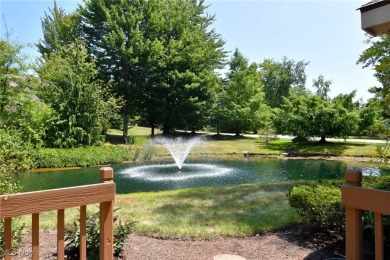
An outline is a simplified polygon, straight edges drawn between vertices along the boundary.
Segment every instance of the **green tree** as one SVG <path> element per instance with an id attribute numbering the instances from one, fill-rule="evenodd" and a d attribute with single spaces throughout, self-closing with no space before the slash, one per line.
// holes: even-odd
<path id="1" fill-rule="evenodd" d="M 321 142 L 326 142 L 326 137 L 329 136 L 347 138 L 349 134 L 356 132 L 359 121 L 358 113 L 354 110 L 350 111 L 338 103 L 324 98 L 320 95 L 307 92 L 303 95 L 291 95 L 290 98 L 284 98 L 283 110 L 279 110 L 277 122 L 279 129 L 285 129 L 286 133 L 292 134 L 297 136 L 299 140 L 304 140 L 311 137 L 319 137 Z"/>
<path id="2" fill-rule="evenodd" d="M 78 41 L 51 54 L 39 70 L 39 73 L 42 79 L 41 94 L 42 98 L 53 108 L 56 113 L 57 118 L 51 121 L 51 131 L 47 136 L 48 145 L 59 147 L 71 147 L 79 145 L 92 145 L 101 143 L 103 126 L 102 128 L 101 119 L 105 108 L 103 98 L 102 85 L 96 78 L 98 71 L 94 62 L 89 59 L 87 51 L 82 41 Z"/>
<path id="3" fill-rule="evenodd" d="M 227 75 L 226 83 L 220 97 L 219 103 L 221 112 L 225 126 L 231 129 L 235 132 L 236 136 L 240 135 L 244 131 L 253 130 L 256 123 L 257 115 L 264 100 L 263 87 L 260 74 L 257 70 L 258 66 L 254 63 L 249 65 L 247 59 L 236 49 L 230 62 L 230 69 Z"/>
<path id="4" fill-rule="evenodd" d="M 54 0 L 54 4 L 53 9 L 49 9 L 49 13 L 45 12 L 45 16 L 41 20 L 42 29 L 43 35 L 43 39 L 40 39 L 36 46 L 43 57 L 47 58 L 50 54 L 59 50 L 63 47 L 70 44 L 80 37 L 80 17 L 77 12 L 66 14 L 64 9 L 58 8 L 56 0 Z"/>
<path id="5" fill-rule="evenodd" d="M 330 90 L 330 86 L 332 83 L 332 81 L 330 80 L 325 80 L 324 76 L 323 75 L 319 75 L 317 79 L 313 79 L 313 87 L 317 89 L 316 90 L 317 95 L 319 95 L 323 98 L 328 98 L 328 93 Z"/>
<path id="6" fill-rule="evenodd" d="M 389 131 L 390 127 L 390 109 L 388 104 L 390 103 L 390 36 L 386 35 L 382 35 L 373 39 L 372 37 L 367 40 L 367 42 L 370 46 L 359 57 L 358 63 L 362 64 L 364 68 L 371 67 L 375 69 L 375 73 L 374 75 L 381 84 L 381 86 L 373 86 L 368 90 L 375 96 L 369 100 L 369 104 L 374 105 L 370 107 L 376 107 L 378 112 L 380 113 L 380 120 L 377 120 L 374 127 L 383 139 L 387 140 L 387 144 L 383 147 L 378 149 L 379 154 L 383 157 L 386 163 L 388 160 L 388 153 L 390 145 L 389 141 L 390 137 Z"/>
<path id="7" fill-rule="evenodd" d="M 45 133 L 45 122 L 51 115 L 51 109 L 34 94 L 34 87 L 36 84 L 37 78 L 28 74 L 29 65 L 26 63 L 27 57 L 22 54 L 23 46 L 16 42 L 11 42 L 10 35 L 6 34 L 4 38 L 0 40 L 0 123 L 5 129 L 19 132 L 20 136 L 24 142 L 28 142 L 36 146 L 42 145 L 42 138 Z"/>
<path id="8" fill-rule="evenodd" d="M 125 1 L 98 0 L 86 2 L 86 6 L 81 11 L 83 25 L 82 30 L 91 54 L 98 59 L 98 64 L 101 69 L 103 78 L 114 80 L 117 94 L 124 97 L 125 105 L 123 111 L 124 135 L 127 135 L 129 116 L 141 115 L 153 129 L 158 124 L 162 125 L 166 134 L 173 128 L 187 126 L 191 128 L 197 128 L 202 121 L 210 98 L 208 88 L 215 80 L 213 71 L 220 66 L 224 55 L 222 50 L 223 42 L 218 34 L 208 29 L 215 17 L 205 15 L 206 8 L 202 1 L 177 0 Z"/>
<path id="9" fill-rule="evenodd" d="M 386 35 L 382 35 L 374 40 L 370 37 L 366 42 L 371 45 L 361 54 L 359 58 L 358 63 L 363 65 L 364 68 L 371 67 L 375 69 L 375 73 L 374 75 L 381 84 L 383 86 L 378 86 L 372 87 L 368 90 L 374 95 L 373 100 L 378 100 L 381 110 L 382 116 L 387 119 L 390 118 L 390 109 L 388 105 L 390 101 L 390 36 Z"/>
<path id="10" fill-rule="evenodd" d="M 24 61 L 25 60 L 21 53 L 22 45 L 15 43 L 11 43 L 8 36 L 6 36 L 5 39 L 0 39 L 0 114 L 7 110 L 11 109 L 11 104 L 14 99 L 22 95 L 23 89 L 21 88 L 17 88 L 16 86 L 25 82 L 27 77 L 24 77 L 27 67 Z"/>
<path id="11" fill-rule="evenodd" d="M 292 88 L 296 89 L 300 92 L 304 92 L 305 88 L 304 88 L 306 81 L 305 67 L 308 65 L 308 62 L 303 61 L 295 62 L 294 60 L 290 60 L 284 57 L 280 63 L 271 59 L 265 59 L 260 65 L 260 69 L 262 73 L 262 81 L 264 85 L 265 100 L 269 106 L 273 108 L 277 107 L 280 108 L 283 103 L 283 97 L 289 97 Z"/>

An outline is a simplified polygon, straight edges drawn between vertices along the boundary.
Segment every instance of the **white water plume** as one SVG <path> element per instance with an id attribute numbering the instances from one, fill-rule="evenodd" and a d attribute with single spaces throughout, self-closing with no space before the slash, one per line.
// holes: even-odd
<path id="1" fill-rule="evenodd" d="M 180 171 L 185 161 L 185 160 L 193 147 L 198 144 L 202 141 L 202 138 L 197 137 L 189 138 L 184 138 L 180 137 L 176 138 L 171 138 L 162 137 L 158 138 L 155 138 L 153 141 L 160 144 L 164 145 L 169 151 L 173 158 Z"/>

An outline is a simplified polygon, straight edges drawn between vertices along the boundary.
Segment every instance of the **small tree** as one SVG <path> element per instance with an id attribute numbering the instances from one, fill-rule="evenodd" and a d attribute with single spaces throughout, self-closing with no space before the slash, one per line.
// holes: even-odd
<path id="1" fill-rule="evenodd" d="M 87 51 L 82 41 L 78 41 L 60 49 L 50 56 L 38 71 L 42 79 L 41 94 L 45 101 L 50 104 L 56 113 L 57 117 L 52 123 L 51 132 L 48 133 L 47 139 L 48 145 L 59 147 L 71 147 L 79 145 L 90 145 L 99 144 L 103 141 L 102 130 L 102 117 L 105 107 L 103 101 L 102 85 L 96 78 L 98 72 L 95 65 L 94 61 L 89 58 Z"/>
<path id="2" fill-rule="evenodd" d="M 320 142 L 326 142 L 326 136 L 333 136 L 346 138 L 351 133 L 356 132 L 359 120 L 357 111 L 350 111 L 341 105 L 321 97 L 320 95 L 308 92 L 303 95 L 291 95 L 289 99 L 285 98 L 283 108 L 283 110 L 279 110 L 277 122 L 279 129 L 284 129 L 286 133 L 292 134 L 297 136 L 299 140 L 304 140 L 310 137 L 320 137 Z"/>

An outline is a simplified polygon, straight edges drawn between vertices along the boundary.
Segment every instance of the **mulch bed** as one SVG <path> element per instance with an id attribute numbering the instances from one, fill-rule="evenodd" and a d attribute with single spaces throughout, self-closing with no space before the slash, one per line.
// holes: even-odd
<path id="1" fill-rule="evenodd" d="M 314 260 L 332 258 L 338 258 L 342 259 L 345 254 L 344 247 L 344 240 L 335 238 L 333 239 L 324 239 L 321 234 L 313 234 L 305 224 L 297 224 L 272 232 L 267 233 L 263 235 L 243 238 L 220 237 L 209 240 L 201 239 L 165 239 L 142 236 L 134 234 L 129 234 L 119 259 L 154 260 L 171 260 L 179 259 L 194 260 L 213 259 L 213 256 L 221 254 L 229 254 L 238 255 L 250 259 L 273 259 L 277 260 L 288 259 L 310 259 Z M 56 235 L 55 231 L 42 231 L 40 234 L 40 259 L 56 259 Z M 27 233 L 23 235 L 23 241 L 22 246 L 14 253 L 18 254 L 16 259 L 31 259 L 24 254 L 31 252 L 31 235 Z M 66 259 L 73 259 L 70 256 Z"/>

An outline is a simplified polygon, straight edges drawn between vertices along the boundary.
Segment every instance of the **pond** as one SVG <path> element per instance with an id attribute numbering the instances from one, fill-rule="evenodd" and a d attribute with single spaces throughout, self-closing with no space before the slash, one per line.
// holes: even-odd
<path id="1" fill-rule="evenodd" d="M 280 182 L 300 180 L 312 180 L 338 178 L 343 178 L 346 168 L 352 165 L 338 161 L 300 159 L 300 160 L 268 158 L 252 158 L 248 159 L 223 159 L 189 160 L 184 164 L 180 172 L 175 165 L 169 161 L 146 165 L 134 163 L 113 165 L 114 173 L 114 180 L 117 186 L 117 193 L 121 194 L 133 192 L 168 190 L 195 187 L 225 185 L 265 182 Z M 27 173 L 17 174 L 16 179 L 21 183 L 24 192 L 99 183 L 99 167 L 90 167 L 80 169 Z M 363 164 L 354 163 L 353 166 L 362 167 L 364 175 L 390 175 L 389 169 Z"/>

